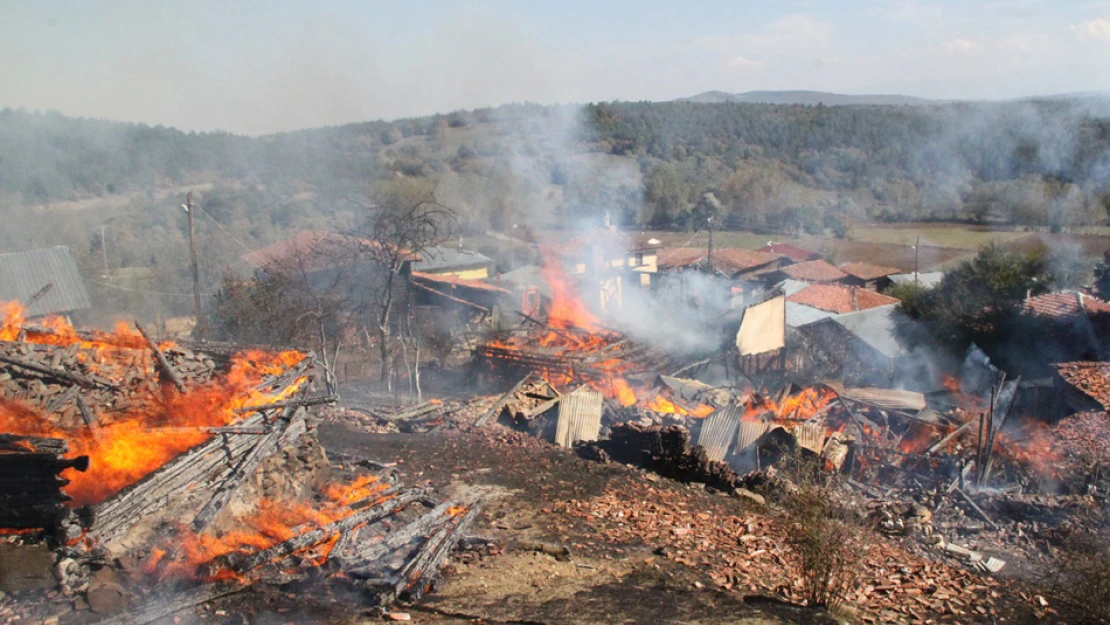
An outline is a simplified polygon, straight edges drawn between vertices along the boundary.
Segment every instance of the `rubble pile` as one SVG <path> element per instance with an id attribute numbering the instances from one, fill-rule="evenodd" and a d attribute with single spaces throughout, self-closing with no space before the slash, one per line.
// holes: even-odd
<path id="1" fill-rule="evenodd" d="M 10 315 L 2 331 L 10 340 L 0 342 L 3 382 L 0 388 L 0 498 L 7 506 L 0 518 L 0 531 L 11 533 L 0 566 L 28 561 L 46 567 L 26 574 L 40 583 L 0 589 L 4 592 L 47 592 L 39 601 L 0 607 L 5 613 L 34 618 L 76 610 L 126 614 L 103 622 L 148 623 L 185 608 L 244 590 L 259 581 L 337 584 L 357 591 L 367 605 L 384 607 L 403 597 L 418 598 L 438 577 L 441 566 L 482 509 L 477 501 L 438 501 L 431 491 L 398 483 L 394 472 L 364 471 L 336 481 L 316 437 L 314 408 L 333 402 L 335 397 L 314 394 L 314 361 L 310 353 L 249 351 L 220 355 L 153 342 L 141 327 L 112 334 L 81 332 L 60 321 L 47 328 L 28 328 Z M 392 419 L 415 431 L 428 431 L 445 423 L 443 414 L 421 408 L 418 414 Z M 72 412 L 55 408 L 62 398 L 79 406 Z"/>
<path id="2" fill-rule="evenodd" d="M 647 485 L 633 493 L 610 491 L 594 499 L 561 503 L 557 509 L 582 521 L 609 543 L 620 545 L 647 545 L 655 555 L 705 572 L 720 589 L 757 593 L 771 593 L 796 601 L 802 601 L 798 570 L 785 548 L 781 529 L 768 514 L 759 512 L 737 515 L 707 508 L 693 509 L 679 491 Z M 893 544 L 876 541 L 861 555 L 863 576 L 857 592 L 849 598 L 862 621 L 871 623 L 953 618 L 965 622 L 987 622 L 997 613 L 998 583 L 946 564 L 925 560 Z"/>

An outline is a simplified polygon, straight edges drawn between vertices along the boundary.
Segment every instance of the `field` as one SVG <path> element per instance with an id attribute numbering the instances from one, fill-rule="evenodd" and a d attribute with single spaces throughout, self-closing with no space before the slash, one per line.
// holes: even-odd
<path id="1" fill-rule="evenodd" d="M 771 241 L 789 243 L 820 253 L 834 264 L 858 261 L 897 268 L 907 272 L 913 271 L 916 263 L 919 271 L 944 271 L 971 257 L 982 247 L 992 242 L 1004 246 L 1025 251 L 1062 249 L 1068 246 L 1077 246 L 1083 255 L 1093 260 L 1110 250 L 1110 237 L 1105 234 L 1054 234 L 1009 228 L 994 228 L 961 224 L 912 223 L 895 225 L 873 224 L 853 227 L 845 239 L 816 237 L 786 238 L 748 232 L 714 232 L 714 247 L 732 247 L 757 250 Z M 667 247 L 702 247 L 708 245 L 708 234 L 704 232 L 693 235 L 689 233 L 656 231 L 639 234 L 639 238 L 654 237 Z M 915 251 L 914 246 L 920 237 L 921 248 Z"/>

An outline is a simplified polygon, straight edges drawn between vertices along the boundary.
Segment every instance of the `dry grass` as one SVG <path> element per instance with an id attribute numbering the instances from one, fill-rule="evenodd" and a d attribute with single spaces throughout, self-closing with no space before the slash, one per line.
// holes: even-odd
<path id="1" fill-rule="evenodd" d="M 855 227 L 849 230 L 849 239 L 860 242 L 908 246 L 915 245 L 919 237 L 922 246 L 976 250 L 992 242 L 1003 243 L 1029 236 L 1029 232 L 1010 229 L 993 229 L 986 227 L 957 224 L 917 224 L 912 223 L 894 225 L 872 224 Z"/>

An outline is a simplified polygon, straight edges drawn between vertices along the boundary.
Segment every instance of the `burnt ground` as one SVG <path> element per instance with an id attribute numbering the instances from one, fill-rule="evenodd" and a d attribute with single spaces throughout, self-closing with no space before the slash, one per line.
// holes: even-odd
<path id="1" fill-rule="evenodd" d="M 575 519 L 556 510 L 553 503 L 594 498 L 615 487 L 632 493 L 639 486 L 674 489 L 695 498 L 712 498 L 740 508 L 741 501 L 705 492 L 703 488 L 669 482 L 619 464 L 602 465 L 577 458 L 571 452 L 507 430 L 491 429 L 475 433 L 448 432 L 423 435 L 368 434 L 342 424 L 322 424 L 318 435 L 327 450 L 347 456 L 397 463 L 406 483 L 433 486 L 445 497 L 464 499 L 482 498 L 486 508 L 474 533 L 496 540 L 505 553 L 469 564 L 450 564 L 441 587 L 416 606 L 401 607 L 415 622 L 432 623 L 482 622 L 501 623 L 730 623 L 759 624 L 836 622 L 821 612 L 772 603 L 749 605 L 740 594 L 713 591 L 705 574 L 653 555 L 654 545 L 611 545 Z M 540 547 L 569 546 L 569 556 L 545 554 Z"/>
<path id="2" fill-rule="evenodd" d="M 995 598 L 991 613 L 912 619 L 890 613 L 874 618 L 847 613 L 836 618 L 824 612 L 768 599 L 782 589 L 785 567 L 771 567 L 771 574 L 753 568 L 757 584 L 740 583 L 728 590 L 714 580 L 711 561 L 720 554 L 674 554 L 670 531 L 654 540 L 618 530 L 626 524 L 612 518 L 614 500 L 637 504 L 666 501 L 697 526 L 715 526 L 729 514 L 749 518 L 763 514 L 748 500 L 710 492 L 701 484 L 684 484 L 617 463 L 602 464 L 578 458 L 573 452 L 497 426 L 469 432 L 454 430 L 423 434 L 373 434 L 341 422 L 324 422 L 317 431 L 338 473 L 351 469 L 341 465 L 363 459 L 396 464 L 402 481 L 411 486 L 425 485 L 437 489 L 439 498 L 484 501 L 484 511 L 471 533 L 497 542 L 493 553 L 463 553 L 446 566 L 442 582 L 415 605 L 400 604 L 393 609 L 419 624 L 479 623 L 557 624 L 616 623 L 715 623 L 761 625 L 903 622 L 969 623 L 974 622 L 1009 623 L 1066 622 L 1040 614 L 999 584 L 981 590 Z M 225 623 L 239 625 L 355 625 L 382 621 L 382 617 L 363 608 L 357 594 L 345 594 L 333 584 L 270 588 L 260 584 L 246 592 L 205 606 L 206 612 L 183 612 L 159 624 Z M 775 563 L 783 560 L 776 546 L 769 555 Z"/>

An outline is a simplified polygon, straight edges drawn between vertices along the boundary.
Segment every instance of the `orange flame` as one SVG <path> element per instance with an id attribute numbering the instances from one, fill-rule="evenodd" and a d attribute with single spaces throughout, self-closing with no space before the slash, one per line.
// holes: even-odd
<path id="1" fill-rule="evenodd" d="M 90 456 L 90 469 L 84 473 L 68 469 L 63 475 L 72 482 L 64 489 L 75 506 L 100 502 L 153 471 L 181 453 L 207 440 L 212 435 L 201 428 L 226 426 L 240 418 L 233 410 L 246 405 L 263 404 L 283 399 L 295 392 L 304 382 L 303 378 L 276 392 L 264 392 L 258 388 L 267 376 L 279 375 L 306 357 L 300 352 L 271 353 L 251 351 L 236 355 L 226 375 L 216 377 L 203 387 L 194 388 L 183 394 L 165 392 L 138 407 L 114 414 L 98 414 L 96 428 L 65 428 L 39 407 L 0 397 L 0 431 L 26 436 L 56 437 L 67 440 L 72 454 Z M 106 367 L 127 350 L 140 349 L 144 355 L 140 360 L 128 355 L 146 369 L 140 375 L 155 376 L 153 357 L 147 357 L 145 340 L 122 324 L 114 334 L 97 335 L 95 340 L 84 339 L 63 319 L 54 318 L 42 321 L 43 332 L 27 331 L 24 341 L 59 346 L 77 345 L 80 350 L 78 360 L 89 372 L 106 377 L 113 374 L 112 382 L 126 388 L 133 366 Z M 4 305 L 6 315 L 0 328 L 0 337 L 18 338 L 24 328 L 22 307 L 14 303 Z"/>
<path id="2" fill-rule="evenodd" d="M 236 529 L 218 536 L 196 532 L 184 526 L 178 527 L 179 533 L 172 544 L 153 549 L 142 570 L 160 579 L 193 579 L 199 576 L 214 580 L 237 579 L 237 574 L 225 568 L 200 572 L 198 568 L 232 552 L 265 550 L 279 543 L 347 517 L 356 511 L 348 506 L 358 501 L 370 498 L 389 487 L 375 476 L 359 476 L 348 484 L 332 484 L 326 490 L 326 499 L 318 503 L 302 503 L 283 501 L 262 500 L 251 513 L 235 518 Z M 317 566 L 325 561 L 338 538 L 338 534 L 324 538 L 323 543 L 306 548 L 319 553 L 313 563 Z"/>

